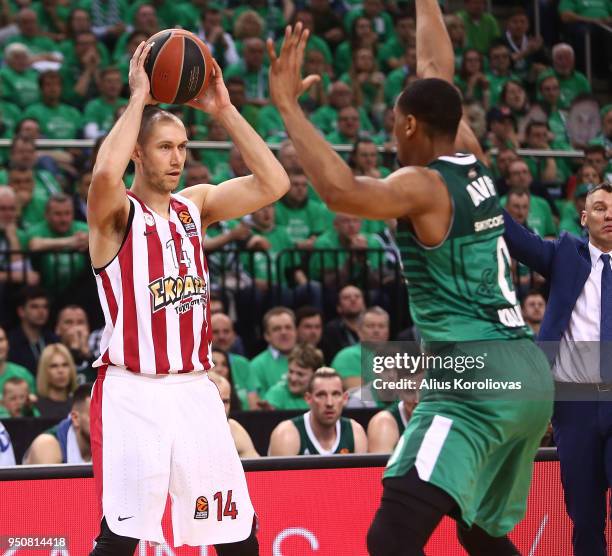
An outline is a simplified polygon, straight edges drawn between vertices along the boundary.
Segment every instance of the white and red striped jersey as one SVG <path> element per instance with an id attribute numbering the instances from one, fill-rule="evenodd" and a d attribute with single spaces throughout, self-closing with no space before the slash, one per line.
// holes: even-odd
<path id="1" fill-rule="evenodd" d="M 200 214 L 195 204 L 181 195 L 171 195 L 168 221 L 162 218 L 129 192 L 132 212 L 125 239 L 116 257 L 104 268 L 96 272 L 97 287 L 106 322 L 100 345 L 100 356 L 93 366 L 111 365 L 124 368 L 132 372 L 150 374 L 179 373 L 207 370 L 212 366 L 208 268 L 203 252 Z"/>

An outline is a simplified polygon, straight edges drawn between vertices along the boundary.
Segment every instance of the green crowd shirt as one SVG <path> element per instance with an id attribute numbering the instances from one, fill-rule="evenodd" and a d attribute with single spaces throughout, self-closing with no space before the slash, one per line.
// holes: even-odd
<path id="1" fill-rule="evenodd" d="M 260 396 L 264 396 L 270 388 L 285 377 L 288 371 L 288 361 L 287 357 L 271 346 L 270 346 L 251 360 L 251 371 L 255 376 L 258 382 Z"/>
<path id="2" fill-rule="evenodd" d="M 0 88 L 2 99 L 13 102 L 19 107 L 23 109 L 39 101 L 40 95 L 38 80 L 38 72 L 32 68 L 28 69 L 23 72 L 17 72 L 5 65 L 0 70 Z"/>
<path id="3" fill-rule="evenodd" d="M 489 82 L 490 100 L 490 105 L 493 106 L 500 104 L 501 95 L 503 88 L 508 81 L 520 81 L 520 79 L 517 75 L 513 73 L 503 76 L 497 75 L 491 72 L 487 72 L 486 77 Z"/>
<path id="4" fill-rule="evenodd" d="M 286 381 L 281 380 L 270 388 L 267 392 L 264 397 L 275 409 L 282 410 L 294 410 L 309 409 L 309 406 L 302 395 L 295 395 L 289 391 Z"/>
<path id="5" fill-rule="evenodd" d="M 82 127 L 82 113 L 72 106 L 61 104 L 51 107 L 41 102 L 39 102 L 26 109 L 24 113 L 24 118 L 34 118 L 39 122 L 42 134 L 49 139 L 72 139 L 78 137 Z"/>
<path id="6" fill-rule="evenodd" d="M 294 208 L 285 204 L 282 200 L 276 203 L 275 208 L 275 221 L 277 226 L 281 226 L 284 231 L 288 236 L 292 245 L 309 238 L 313 235 L 320 235 L 324 230 L 328 209 L 323 205 L 312 200 L 308 199 L 303 206 Z"/>
<path id="7" fill-rule="evenodd" d="M 268 68 L 264 65 L 256 72 L 248 70 L 243 60 L 241 61 L 231 65 L 224 71 L 224 77 L 226 80 L 232 77 L 239 77 L 244 80 L 246 88 L 246 95 L 247 99 L 265 99 L 269 98 Z"/>
<path id="8" fill-rule="evenodd" d="M 311 114 L 310 120 L 325 136 L 337 130 L 338 110 L 328 104 L 320 107 Z M 360 121 L 360 129 L 370 132 L 374 132 L 374 127 L 363 107 L 359 107 L 358 109 Z"/>
<path id="9" fill-rule="evenodd" d="M 570 107 L 572 101 L 579 95 L 585 93 L 591 93 L 591 86 L 588 80 L 584 74 L 575 70 L 570 76 L 564 77 L 555 72 L 555 74 L 559 82 L 561 91 L 560 96 L 560 107 L 566 109 Z"/>
<path id="10" fill-rule="evenodd" d="M 15 43 L 20 43 L 28 47 L 28 48 L 33 55 L 44 53 L 59 51 L 58 45 L 50 38 L 43 36 L 26 37 L 20 34 L 10 38 L 5 42 L 5 46 Z"/>
<path id="11" fill-rule="evenodd" d="M 281 251 L 288 249 L 292 249 L 293 245 L 287 233 L 287 231 L 283 226 L 275 225 L 273 229 L 269 231 L 261 231 L 253 229 L 254 234 L 264 237 L 270 242 L 270 247 L 265 253 L 260 251 L 252 253 L 246 252 L 241 256 L 244 267 L 247 271 L 251 271 L 251 256 L 253 263 L 252 273 L 254 278 L 267 281 L 269 278 L 273 284 L 287 284 L 287 279 L 286 272 L 290 265 L 291 255 L 283 255 L 280 264 L 280 276 L 278 276 L 278 270 L 277 259 Z M 269 273 L 268 271 L 268 259 L 270 263 Z"/>
<path id="12" fill-rule="evenodd" d="M 342 246 L 337 232 L 334 228 L 324 233 L 316 239 L 313 245 L 314 249 L 330 249 L 337 250 L 337 252 L 326 252 L 322 254 L 312 253 L 310 260 L 310 274 L 315 280 L 322 275 L 322 271 L 331 270 L 343 267 L 349 257 L 349 251 Z M 379 268 L 382 259 L 376 252 L 371 252 L 366 255 L 368 264 L 370 268 Z M 360 233 L 366 237 L 368 249 L 381 249 L 381 244 L 373 235 L 365 233 Z M 351 278 L 359 277 L 363 270 L 360 259 L 353 254 L 353 263 L 352 267 L 353 275 Z"/>
<path id="13" fill-rule="evenodd" d="M 241 410 L 249 410 L 248 395 L 251 392 L 257 392 L 258 388 L 257 380 L 251 369 L 250 363 L 248 359 L 238 354 L 229 353 L 229 358 L 234 388 L 242 406 Z"/>
<path id="14" fill-rule="evenodd" d="M 361 343 L 358 343 L 342 349 L 336 354 L 330 366 L 344 379 L 350 377 L 360 376 L 362 367 L 361 354 L 362 354 Z"/>
<path id="15" fill-rule="evenodd" d="M 385 101 L 390 105 L 394 104 L 396 99 L 403 90 L 406 78 L 411 74 L 408 66 L 404 65 L 389 72 L 385 81 L 384 90 Z"/>
<path id="16" fill-rule="evenodd" d="M 557 231 L 550 206 L 546 200 L 540 197 L 534 195 L 530 195 L 530 206 L 527 220 L 527 224 L 529 228 L 542 237 L 557 236 Z M 504 195 L 500 200 L 501 207 L 505 207 L 508 198 Z"/>
<path id="17" fill-rule="evenodd" d="M 114 103 L 109 103 L 101 97 L 90 100 L 85 106 L 83 120 L 84 125 L 91 123 L 97 124 L 100 133 L 109 131 L 112 127 L 115 121 L 115 113 L 118 108 L 127 104 L 129 100 L 122 98 L 118 98 Z"/>
<path id="18" fill-rule="evenodd" d="M 602 19 L 612 16 L 612 3 L 608 0 L 561 0 L 558 9 L 559 13 L 567 12 L 571 12 L 581 16 Z"/>
<path id="19" fill-rule="evenodd" d="M 42 285 L 49 291 L 56 293 L 63 291 L 85 270 L 89 262 L 86 254 L 58 251 L 48 253 L 32 254 L 33 265 L 41 272 Z M 77 221 L 73 222 L 68 232 L 64 234 L 59 234 L 51 230 L 46 220 L 44 220 L 38 224 L 31 227 L 27 232 L 28 243 L 34 238 L 62 238 L 69 237 L 80 231 L 88 232 L 87 224 Z"/>
<path id="20" fill-rule="evenodd" d="M 13 137 L 17 123 L 21 120 L 21 111 L 18 106 L 10 102 L 2 100 L 0 103 L 0 126 L 2 126 L 0 137 L 9 139 Z M 5 147 L 0 149 L 0 164 L 4 165 L 7 163 L 9 156 L 9 148 Z"/>
<path id="21" fill-rule="evenodd" d="M 463 21 L 467 40 L 467 48 L 474 48 L 483 54 L 487 54 L 490 46 L 493 41 L 501 35 L 498 23 L 495 17 L 489 13 L 483 13 L 478 22 L 473 21 L 465 10 L 461 10 L 456 13 Z"/>

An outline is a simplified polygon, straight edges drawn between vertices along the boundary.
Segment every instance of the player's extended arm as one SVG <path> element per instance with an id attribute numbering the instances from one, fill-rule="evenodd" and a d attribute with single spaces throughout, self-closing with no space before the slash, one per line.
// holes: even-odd
<path id="1" fill-rule="evenodd" d="M 367 434 L 368 442 L 368 453 L 390 453 L 394 450 L 399 438 L 399 430 L 394 418 L 388 411 L 381 411 L 371 418 L 368 424 Z"/>
<path id="2" fill-rule="evenodd" d="M 422 78 L 437 78 L 442 79 L 452 84 L 454 75 L 454 53 L 451 41 L 447 31 L 439 5 L 438 0 L 416 0 L 416 31 L 417 77 Z"/>
<path id="3" fill-rule="evenodd" d="M 118 218 L 125 224 L 129 211 L 129 203 L 122 179 L 137 141 L 144 106 L 152 102 L 149 81 L 144 69 L 144 63 L 151 47 L 142 42 L 138 47 L 131 60 L 129 78 L 131 93 L 130 100 L 125 111 L 115 124 L 99 149 L 93 170 L 92 181 L 88 192 L 87 209 L 88 224 L 93 231 L 106 232 L 116 225 Z"/>
<path id="4" fill-rule="evenodd" d="M 353 176 L 351 169 L 331 147 L 305 116 L 297 100 L 300 94 L 317 80 L 319 76 L 309 76 L 302 81 L 301 70 L 305 46 L 309 35 L 308 30 L 302 31 L 302 26 L 299 22 L 294 29 L 287 27 L 280 55 L 276 56 L 273 42 L 268 40 L 268 51 L 272 62 L 270 70 L 270 88 L 273 101 L 281 115 L 305 172 L 316 190 L 330 209 L 337 212 L 345 212 L 366 218 L 381 219 L 396 218 L 429 211 L 437 199 L 431 186 L 432 172 L 417 168 L 405 168 L 384 179 Z"/>
<path id="5" fill-rule="evenodd" d="M 24 464 L 62 464 L 62 455 L 59 443 L 55 437 L 49 434 L 43 433 L 34 439 L 28 451 Z"/>
<path id="6" fill-rule="evenodd" d="M 223 81 L 222 70 L 214 60 L 214 72 L 212 84 L 202 97 L 188 103 L 188 105 L 208 113 L 221 123 L 240 152 L 246 165 L 251 170 L 252 175 L 227 180 L 215 187 L 207 185 L 191 187 L 186 190 L 185 194 L 201 207 L 202 217 L 202 225 L 205 227 L 214 222 L 236 218 L 255 211 L 274 202 L 284 195 L 289 190 L 289 179 L 284 169 L 263 140 L 231 103 L 227 89 Z"/>
<path id="7" fill-rule="evenodd" d="M 203 224 L 236 218 L 253 212 L 280 199 L 289 190 L 289 179 L 283 167 L 263 140 L 242 116 L 234 106 L 230 106 L 217 116 L 239 150 L 247 167 L 251 170 L 252 175 L 228 180 L 209 190 L 203 209 Z"/>
<path id="8" fill-rule="evenodd" d="M 419 78 L 439 78 L 453 84 L 454 70 L 454 53 L 451 41 L 443 19 L 438 0 L 416 0 L 416 26 L 417 74 Z M 455 144 L 458 151 L 472 153 L 480 160 L 486 163 L 486 158 L 476 137 L 467 122 L 463 119 L 460 124 Z"/>
<path id="9" fill-rule="evenodd" d="M 293 456 L 298 455 L 300 446 L 300 440 L 298 431 L 291 421 L 283 421 L 274 429 L 271 435 L 268 453 L 269 456 Z"/>
<path id="10" fill-rule="evenodd" d="M 367 453 L 368 449 L 368 442 L 366 434 L 362 426 L 357 422 L 353 419 L 351 419 L 351 423 L 353 432 L 354 440 L 354 453 Z"/>

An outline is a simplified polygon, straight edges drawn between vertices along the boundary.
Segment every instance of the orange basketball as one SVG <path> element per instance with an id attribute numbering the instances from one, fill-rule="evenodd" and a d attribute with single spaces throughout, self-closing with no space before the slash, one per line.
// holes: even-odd
<path id="1" fill-rule="evenodd" d="M 149 38 L 147 44 L 154 43 L 145 63 L 145 70 L 149 77 L 152 96 L 159 102 L 171 104 L 182 104 L 202 95 L 208 86 L 213 66 L 213 59 L 207 46 L 204 42 L 191 32 L 179 29 L 167 29 L 159 32 Z"/>

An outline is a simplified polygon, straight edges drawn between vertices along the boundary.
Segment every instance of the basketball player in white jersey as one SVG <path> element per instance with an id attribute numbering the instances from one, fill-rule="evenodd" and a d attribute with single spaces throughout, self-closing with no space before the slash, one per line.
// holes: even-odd
<path id="1" fill-rule="evenodd" d="M 203 230 L 213 222 L 240 217 L 272 203 L 287 193 L 290 184 L 286 173 L 266 145 L 230 102 L 219 66 L 215 63 L 211 86 L 202 97 L 188 104 L 208 113 L 224 126 L 253 174 L 227 181 L 215 187 L 205 184 L 192 186 L 179 195 L 173 195 L 185 163 L 187 138 L 183 123 L 171 114 L 151 105 L 150 84 L 143 67 L 150 48 L 141 42 L 129 65 L 130 102 L 99 149 L 88 197 L 89 247 L 106 324 L 101 341 L 101 356 L 94 365 L 99 369 L 91 400 L 91 440 L 94 471 L 103 517 L 93 556 L 133 555 L 139 540 L 164 543 L 161 521 L 169 492 L 172 502 L 174 545 L 215 545 L 219 556 L 258 555 L 254 513 L 244 476 L 217 388 L 205 373 L 212 366 L 208 271 L 202 248 Z M 135 163 L 135 179 L 128 193 L 122 179 L 130 159 Z"/>

